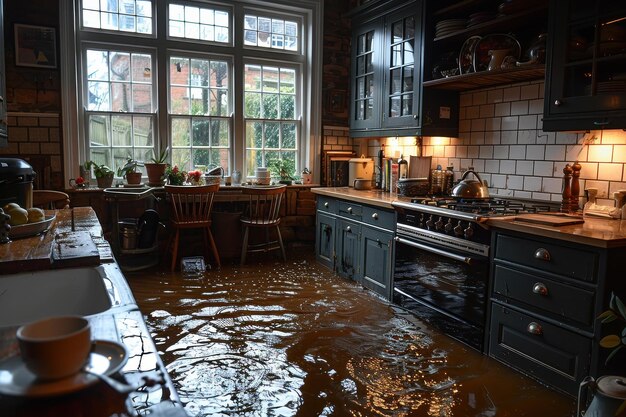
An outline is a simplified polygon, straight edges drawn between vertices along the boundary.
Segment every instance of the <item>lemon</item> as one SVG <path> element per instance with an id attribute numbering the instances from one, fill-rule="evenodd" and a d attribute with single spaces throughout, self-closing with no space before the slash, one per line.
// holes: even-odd
<path id="1" fill-rule="evenodd" d="M 3 208 L 4 212 L 8 214 L 11 210 L 22 208 L 16 203 L 7 203 Z"/>
<path id="2" fill-rule="evenodd" d="M 10 211 L 8 213 L 11 217 L 8 223 L 12 226 L 16 226 L 20 225 L 25 224 L 28 222 L 28 214 L 27 210 L 17 207 L 19 208 L 14 208 Z"/>
<path id="3" fill-rule="evenodd" d="M 28 223 L 32 223 L 39 222 L 45 220 L 45 214 L 43 210 L 39 208 L 29 208 L 28 210 L 27 208 Z"/>

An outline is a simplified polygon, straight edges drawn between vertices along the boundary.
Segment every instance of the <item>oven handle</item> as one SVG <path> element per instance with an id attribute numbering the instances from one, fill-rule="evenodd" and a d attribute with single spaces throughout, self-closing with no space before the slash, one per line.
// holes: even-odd
<path id="1" fill-rule="evenodd" d="M 412 241 L 404 239 L 399 237 L 395 237 L 395 242 L 401 243 L 420 249 L 439 255 L 453 259 L 464 263 L 470 265 L 471 265 L 475 262 L 472 258 L 459 255 L 445 251 L 440 249 L 434 248 Z"/>

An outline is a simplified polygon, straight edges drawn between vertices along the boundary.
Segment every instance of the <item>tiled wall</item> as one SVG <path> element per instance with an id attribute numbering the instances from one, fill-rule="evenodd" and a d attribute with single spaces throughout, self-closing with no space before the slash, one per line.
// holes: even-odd
<path id="1" fill-rule="evenodd" d="M 351 138 L 350 140 L 349 128 L 341 126 L 324 126 L 323 131 L 322 151 L 349 151 L 353 149 Z"/>
<path id="2" fill-rule="evenodd" d="M 613 192 L 626 188 L 626 133 L 621 130 L 582 132 L 543 132 L 542 125 L 544 82 L 537 81 L 509 85 L 466 92 L 460 95 L 460 126 L 458 138 L 423 137 L 423 155 L 433 155 L 433 167 L 454 165 L 456 180 L 469 167 L 473 167 L 489 185 L 491 195 L 561 201 L 563 169 L 567 163 L 571 164 L 577 160 L 581 163 L 581 199 L 585 188 L 597 188 L 601 204 L 612 205 Z M 368 155 L 375 156 L 378 149 L 379 140 L 369 140 Z M 386 138 L 385 142 L 389 144 L 394 139 Z"/>

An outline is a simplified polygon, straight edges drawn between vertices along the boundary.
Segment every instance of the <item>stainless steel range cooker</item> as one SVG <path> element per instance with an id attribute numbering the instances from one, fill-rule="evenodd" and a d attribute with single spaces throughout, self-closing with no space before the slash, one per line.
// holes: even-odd
<path id="1" fill-rule="evenodd" d="M 483 352 L 486 313 L 491 233 L 485 223 L 487 219 L 497 216 L 513 216 L 517 214 L 542 212 L 554 210 L 554 206 L 516 200 L 492 199 L 469 200 L 424 197 L 414 199 L 410 202 L 399 201 L 392 203 L 398 213 L 396 235 L 396 258 L 393 280 L 394 284 L 393 299 L 394 303 L 409 310 L 421 319 L 433 325 L 449 335 Z"/>

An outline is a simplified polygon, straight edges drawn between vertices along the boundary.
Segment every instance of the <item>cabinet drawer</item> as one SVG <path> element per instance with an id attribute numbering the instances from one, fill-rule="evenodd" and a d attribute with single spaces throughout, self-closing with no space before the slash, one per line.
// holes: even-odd
<path id="1" fill-rule="evenodd" d="M 336 209 L 338 204 L 337 200 L 323 196 L 318 195 L 317 198 L 317 209 L 323 212 L 332 213 L 336 213 Z"/>
<path id="2" fill-rule="evenodd" d="M 496 303 L 492 303 L 489 350 L 491 356 L 506 363 L 539 380 L 571 394 L 576 395 L 579 383 L 588 373 L 590 358 L 591 340 L 585 337 L 563 329 L 527 315 L 510 309 Z"/>
<path id="3" fill-rule="evenodd" d="M 565 284 L 543 277 L 522 272 L 500 265 L 496 265 L 494 271 L 494 282 L 493 289 L 494 293 L 515 301 L 521 302 L 536 309 L 556 315 L 560 319 L 570 319 L 589 326 L 594 322 L 594 293 L 586 290 Z"/>
<path id="4" fill-rule="evenodd" d="M 395 211 L 388 211 L 384 209 L 380 208 L 364 206 L 363 209 L 363 221 L 368 224 L 380 227 L 386 229 L 394 231 L 396 222 L 395 215 Z"/>
<path id="5" fill-rule="evenodd" d="M 497 258 L 561 275 L 587 281 L 594 281 L 597 269 L 597 254 L 592 252 L 580 249 L 561 246 L 557 244 L 497 234 L 495 257 Z"/>
<path id="6" fill-rule="evenodd" d="M 362 220 L 363 207 L 361 205 L 346 201 L 339 201 L 338 208 L 338 214 L 345 217 L 355 220 Z"/>

